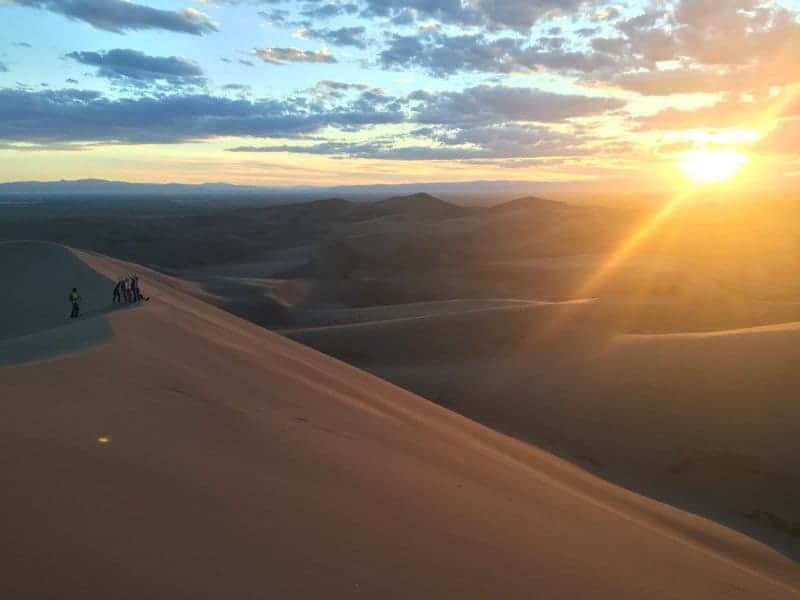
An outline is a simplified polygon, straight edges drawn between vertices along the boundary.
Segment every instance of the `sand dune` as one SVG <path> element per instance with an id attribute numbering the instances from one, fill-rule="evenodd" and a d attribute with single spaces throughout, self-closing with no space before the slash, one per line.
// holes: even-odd
<path id="1" fill-rule="evenodd" d="M 45 359 L 51 355 L 84 350 L 108 341 L 114 333 L 105 317 L 113 309 L 111 296 L 114 282 L 90 268 L 82 261 L 59 245 L 40 242 L 0 242 L 0 271 L 6 284 L 0 297 L 0 365 Z M 67 297 L 74 286 L 84 298 L 82 305 L 84 317 L 79 323 L 69 323 L 67 318 L 72 308 Z"/>
<path id="2" fill-rule="evenodd" d="M 374 377 L 244 321 L 189 296 L 177 280 L 141 269 L 143 285 L 154 299 L 142 308 L 109 315 L 114 335 L 103 348 L 44 362 L 0 368 L 0 463 L 5 482 L 0 500 L 0 596 L 7 598 L 285 598 L 291 597 L 440 598 L 795 598 L 800 596 L 800 572 L 795 563 L 741 534 L 611 485 L 545 452 L 492 431 Z M 105 278 L 133 267 L 96 255 L 77 255 Z"/>
<path id="3" fill-rule="evenodd" d="M 795 367 L 800 325 L 793 323 L 720 331 L 648 335 L 621 334 L 630 305 L 603 300 L 584 304 L 534 306 L 492 313 L 448 315 L 417 322 L 390 322 L 290 332 L 294 339 L 350 362 L 505 433 L 544 446 L 616 482 L 723 522 L 764 540 L 792 556 L 800 559 L 800 539 L 789 531 L 800 521 L 800 441 L 794 431 L 800 412 L 796 399 L 800 384 L 800 372 Z M 767 521 L 746 516 L 760 510 L 770 512 L 790 524 L 781 531 Z"/>
<path id="4" fill-rule="evenodd" d="M 0 297 L 0 340 L 21 336 L 63 325 L 70 312 L 69 293 L 76 286 L 85 298 L 83 308 L 85 313 L 95 313 L 110 306 L 114 283 L 108 278 L 91 269 L 82 261 L 56 244 L 40 242 L 0 242 L 0 270 L 3 274 L 6 284 Z"/>

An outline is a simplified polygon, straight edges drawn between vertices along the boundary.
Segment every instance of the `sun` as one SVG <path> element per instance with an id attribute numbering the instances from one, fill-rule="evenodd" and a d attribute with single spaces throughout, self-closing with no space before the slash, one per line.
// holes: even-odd
<path id="1" fill-rule="evenodd" d="M 733 150 L 695 150 L 684 155 L 683 160 L 678 164 L 686 175 L 696 184 L 720 183 L 736 176 L 744 165 L 750 162 L 747 156 L 740 152 Z"/>

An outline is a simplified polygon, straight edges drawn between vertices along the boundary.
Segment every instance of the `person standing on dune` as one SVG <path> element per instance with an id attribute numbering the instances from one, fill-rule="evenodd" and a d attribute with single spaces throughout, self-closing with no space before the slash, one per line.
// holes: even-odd
<path id="1" fill-rule="evenodd" d="M 121 291 L 123 284 L 122 278 L 119 278 L 113 290 L 112 301 L 113 304 L 121 303 Z"/>
<path id="2" fill-rule="evenodd" d="M 78 292 L 77 288 L 73 288 L 69 295 L 69 299 L 72 305 L 72 309 L 70 317 L 72 319 L 78 318 L 80 315 L 80 305 L 81 297 Z"/>
<path id="3" fill-rule="evenodd" d="M 131 281 L 129 277 L 125 277 L 122 284 L 123 286 L 123 292 L 124 298 L 126 303 L 132 303 L 131 290 Z"/>

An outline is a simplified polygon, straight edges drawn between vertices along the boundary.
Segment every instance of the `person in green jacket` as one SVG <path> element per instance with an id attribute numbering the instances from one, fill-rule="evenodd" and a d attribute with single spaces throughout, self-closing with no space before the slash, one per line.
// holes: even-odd
<path id="1" fill-rule="evenodd" d="M 69 295 L 69 299 L 72 305 L 72 311 L 70 317 L 72 319 L 80 317 L 80 305 L 81 297 L 78 292 L 77 288 L 73 288 Z"/>

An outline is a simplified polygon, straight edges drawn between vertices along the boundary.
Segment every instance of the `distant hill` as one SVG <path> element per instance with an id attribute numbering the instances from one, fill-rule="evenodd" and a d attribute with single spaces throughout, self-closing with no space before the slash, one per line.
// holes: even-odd
<path id="1" fill-rule="evenodd" d="M 540 197 L 532 196 L 527 196 L 492 206 L 489 210 L 498 214 L 515 212 L 519 211 L 540 210 L 549 210 L 562 209 L 569 206 L 567 203 L 545 199 Z"/>
<path id="2" fill-rule="evenodd" d="M 426 193 L 416 193 L 411 195 L 391 197 L 374 203 L 375 209 L 388 214 L 400 214 L 422 218 L 445 218 L 460 215 L 465 209 Z"/>

